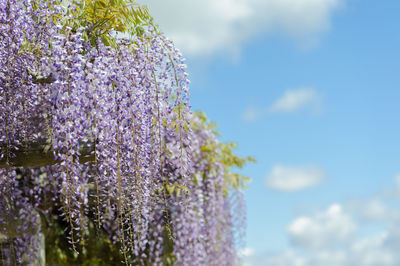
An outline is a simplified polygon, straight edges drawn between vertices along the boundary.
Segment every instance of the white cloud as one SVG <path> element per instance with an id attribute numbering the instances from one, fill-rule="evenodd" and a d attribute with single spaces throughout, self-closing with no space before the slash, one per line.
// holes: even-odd
<path id="1" fill-rule="evenodd" d="M 397 189 L 396 193 L 397 191 L 400 195 L 400 174 L 398 174 L 395 179 L 396 183 L 396 191 Z"/>
<path id="2" fill-rule="evenodd" d="M 385 205 L 383 201 L 377 198 L 372 199 L 364 200 L 354 200 L 348 203 L 347 206 L 348 211 L 354 214 L 356 214 L 361 218 L 367 221 L 380 221 L 385 220 L 390 218 L 388 217 L 396 213 L 391 212 L 387 206 Z"/>
<path id="3" fill-rule="evenodd" d="M 286 192 L 293 192 L 302 190 L 306 188 L 314 186 L 322 182 L 325 177 L 324 171 L 319 168 L 311 166 L 293 167 L 280 165 L 276 165 L 272 170 L 266 177 L 266 183 L 268 187 L 278 190 Z"/>
<path id="4" fill-rule="evenodd" d="M 270 254 L 266 256 L 259 255 L 257 256 L 246 258 L 244 261 L 246 266 L 347 266 L 347 253 L 341 250 L 322 250 L 311 254 L 307 253 L 301 252 L 295 249 L 289 249 L 281 253 Z M 357 264 L 350 265 L 352 266 L 356 265 L 361 266 Z"/>
<path id="5" fill-rule="evenodd" d="M 374 235 L 362 238 L 353 243 L 350 250 L 352 254 L 353 259 L 357 261 L 361 265 L 372 265 L 376 266 L 381 265 L 399 265 L 395 263 L 399 260 L 399 256 L 393 253 L 391 249 L 386 246 L 385 243 L 388 238 L 388 232 L 384 232 Z"/>
<path id="6" fill-rule="evenodd" d="M 245 111 L 242 116 L 243 120 L 248 121 L 254 121 L 259 119 L 263 116 L 265 112 L 256 108 L 252 107 L 248 107 Z"/>
<path id="7" fill-rule="evenodd" d="M 254 249 L 247 247 L 245 248 L 244 248 L 238 251 L 238 255 L 241 257 L 248 257 L 253 255 L 254 253 Z"/>
<path id="8" fill-rule="evenodd" d="M 267 253 L 255 253 L 251 256 L 244 258 L 245 266 L 285 266 L 289 265 L 304 266 L 396 266 L 400 265 L 400 220 L 400 212 L 398 207 L 400 200 L 384 194 L 378 194 L 372 197 L 349 201 L 344 204 L 332 204 L 325 209 L 310 215 L 304 215 L 296 218 L 287 226 L 287 232 L 292 244 L 289 248 L 273 254 Z M 371 225 L 380 225 L 371 231 Z"/>
<path id="9" fill-rule="evenodd" d="M 290 265 L 297 266 L 308 266 L 306 259 L 299 256 L 297 256 L 295 252 L 291 250 L 289 250 L 285 252 L 284 253 L 271 256 L 269 256 L 261 260 L 256 261 L 252 261 L 252 262 L 248 264 L 251 266 L 257 266 L 255 265 L 262 266 L 286 266 Z"/>
<path id="10" fill-rule="evenodd" d="M 315 90 L 310 88 L 298 88 L 300 89 L 286 91 L 283 96 L 276 101 L 269 109 L 270 112 L 293 112 L 303 108 L 312 106 L 313 108 L 318 106 L 319 98 Z"/>
<path id="11" fill-rule="evenodd" d="M 334 250 L 330 249 L 328 250 L 321 250 L 317 252 L 312 256 L 309 258 L 307 258 L 308 262 L 308 266 L 312 265 L 315 266 L 344 266 L 346 262 L 347 258 L 347 253 L 341 250 Z"/>
<path id="12" fill-rule="evenodd" d="M 329 29 L 332 15 L 341 5 L 343 0 L 253 0 L 205 0 L 201 1 L 195 0 L 140 0 L 137 2 L 148 5 L 151 13 L 166 35 L 175 41 L 178 47 L 188 54 L 201 56 L 221 51 L 236 52 L 251 37 L 264 32 L 280 31 L 297 40 L 307 43 L 317 42 L 319 33 Z"/>
<path id="13" fill-rule="evenodd" d="M 296 219 L 288 226 L 288 232 L 292 242 L 294 245 L 309 248 L 313 248 L 317 249 L 320 248 L 333 247 L 339 243 L 345 243 L 353 235 L 357 228 L 355 223 L 350 216 L 343 212 L 342 205 L 335 204 L 330 206 L 327 210 L 312 217 L 303 216 Z"/>
<path id="14" fill-rule="evenodd" d="M 398 174 L 394 176 L 394 182 L 393 186 L 382 191 L 381 192 L 381 196 L 382 196 L 390 198 L 399 199 L 400 197 L 400 173 L 396 173 Z M 400 211 L 400 208 L 399 209 Z"/>
<path id="15" fill-rule="evenodd" d="M 386 239 L 382 239 L 382 241 L 378 243 L 372 248 L 372 245 L 368 245 L 356 250 L 350 248 L 346 249 L 334 249 L 320 250 L 310 253 L 301 252 L 298 250 L 291 249 L 287 251 L 267 256 L 263 258 L 248 258 L 245 262 L 247 266 L 356 266 L 400 266 L 400 256 L 397 250 L 392 249 L 385 247 L 385 243 Z M 364 240 L 369 241 L 374 241 L 373 238 L 378 238 L 385 234 L 380 234 Z"/>
<path id="16" fill-rule="evenodd" d="M 246 109 L 242 115 L 242 119 L 246 121 L 255 121 L 261 119 L 269 114 L 278 113 L 292 113 L 303 109 L 307 109 L 313 113 L 317 114 L 321 111 L 322 105 L 320 96 L 315 89 L 304 87 L 300 87 L 302 88 L 293 89 L 285 91 L 283 95 L 274 102 L 271 106 L 264 108 L 258 108 L 254 106 L 251 106 Z"/>

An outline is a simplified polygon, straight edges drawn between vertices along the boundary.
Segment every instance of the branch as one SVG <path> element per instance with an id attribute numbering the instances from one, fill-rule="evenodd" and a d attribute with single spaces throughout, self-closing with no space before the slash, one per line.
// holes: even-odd
<path id="1" fill-rule="evenodd" d="M 50 84 L 54 82 L 55 80 L 51 73 L 49 76 L 45 77 L 41 76 L 41 75 L 34 72 L 28 68 L 27 69 L 28 74 L 32 76 L 33 82 L 35 84 Z"/>
<path id="2" fill-rule="evenodd" d="M 6 144 L 0 144 L 0 154 L 6 155 L 7 151 L 10 155 L 8 160 L 9 164 L 7 164 L 7 160 L 5 155 L 0 161 L 0 168 L 19 167 L 35 167 L 52 165 L 62 162 L 59 160 L 55 160 L 54 151 L 49 141 L 45 139 L 40 139 L 36 141 L 28 141 L 24 143 L 18 145 L 14 148 L 8 149 Z M 92 141 L 85 142 L 81 141 L 79 150 L 80 154 L 78 159 L 81 164 L 87 162 L 94 161 L 94 142 Z"/>
<path id="3" fill-rule="evenodd" d="M 39 77 L 32 76 L 33 78 L 33 83 L 36 84 L 50 84 L 54 82 L 56 80 L 50 75 L 47 77 L 43 77 L 37 76 Z"/>

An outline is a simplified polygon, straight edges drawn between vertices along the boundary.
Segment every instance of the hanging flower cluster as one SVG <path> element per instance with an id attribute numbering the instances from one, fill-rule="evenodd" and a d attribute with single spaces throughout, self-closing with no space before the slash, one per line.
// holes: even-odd
<path id="1" fill-rule="evenodd" d="M 172 43 L 150 24 L 142 28 L 139 34 L 124 38 L 115 38 L 112 45 L 99 38 L 88 38 L 88 30 L 93 24 L 71 27 L 66 21 L 76 19 L 77 5 L 66 7 L 57 2 L 24 0 L 0 0 L 0 161 L 5 165 L 0 171 L 0 234 L 13 240 L 7 256 L 19 261 L 35 259 L 33 238 L 36 231 L 40 231 L 39 214 L 44 217 L 54 215 L 61 217 L 67 232 L 70 246 L 77 254 L 81 251 L 91 227 L 107 235 L 111 241 L 119 247 L 122 260 L 125 264 L 184 265 L 233 265 L 237 262 L 235 240 L 238 219 L 234 219 L 234 210 L 238 204 L 232 199 L 241 192 L 232 193 L 226 182 L 229 171 L 221 156 L 224 146 L 217 141 L 212 130 L 206 128 L 201 117 L 191 114 L 188 99 L 188 81 L 182 56 Z M 35 144 L 52 153 L 51 163 L 19 163 L 17 154 Z M 243 201 L 238 205 L 244 210 Z"/>

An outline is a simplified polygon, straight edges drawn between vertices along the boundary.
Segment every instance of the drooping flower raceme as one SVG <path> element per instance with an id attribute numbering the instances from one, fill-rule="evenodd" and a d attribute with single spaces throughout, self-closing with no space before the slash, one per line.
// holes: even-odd
<path id="1" fill-rule="evenodd" d="M 78 252 L 83 244 L 90 224 L 107 234 L 120 248 L 125 264 L 232 265 L 236 263 L 234 232 L 235 224 L 232 211 L 234 203 L 224 189 L 225 168 L 222 162 L 211 155 L 221 153 L 217 148 L 211 153 L 202 148 L 210 143 L 219 144 L 212 131 L 201 127 L 199 119 L 190 112 L 188 100 L 188 81 L 182 56 L 172 43 L 149 24 L 140 35 L 116 39 L 116 46 L 107 46 L 99 38 L 95 45 L 85 38 L 87 27 L 71 28 L 63 21 L 73 18 L 68 11 L 76 6 L 65 7 L 52 1 L 0 0 L 0 146 L 0 160 L 7 165 L 0 170 L 0 233 L 12 239 L 13 256 L 19 261 L 23 261 L 23 254 L 31 251 L 33 232 L 41 229 L 37 213 L 43 216 L 57 214 L 63 218 L 71 247 Z M 47 166 L 24 168 L 14 166 L 16 151 L 30 143 L 44 143 L 47 149 L 54 151 L 54 160 Z"/>

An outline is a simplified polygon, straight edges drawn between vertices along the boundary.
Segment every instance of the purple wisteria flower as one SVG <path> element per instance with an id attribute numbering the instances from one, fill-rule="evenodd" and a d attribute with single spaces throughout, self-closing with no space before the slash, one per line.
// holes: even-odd
<path id="1" fill-rule="evenodd" d="M 56 1 L 0 0 L 0 146 L 0 160 L 5 161 L 8 167 L 0 170 L 0 234 L 8 237 L 11 245 L 7 261 L 35 260 L 35 254 L 29 255 L 36 232 L 41 230 L 39 216 L 59 215 L 63 222 L 71 248 L 77 253 L 85 242 L 90 224 L 106 234 L 120 249 L 124 263 L 139 265 L 233 265 L 237 264 L 235 232 L 243 225 L 244 207 L 240 193 L 227 195 L 224 189 L 225 167 L 221 161 L 211 155 L 221 153 L 212 130 L 201 127 L 201 121 L 190 112 L 188 87 L 189 82 L 183 57 L 173 44 L 152 26 L 145 26 L 141 35 L 115 39 L 116 46 L 105 45 L 100 38 L 95 45 L 85 38 L 87 27 L 73 28 L 66 25 L 65 20 L 75 18 L 67 11 L 76 7 L 66 7 Z M 12 162 L 16 149 L 23 144 L 45 140 L 50 150 L 54 151 L 54 165 L 28 168 L 15 167 Z M 90 160 L 82 161 L 84 149 L 90 149 Z M 213 144 L 217 149 L 212 153 L 204 151 L 204 147 Z M 235 209 L 241 216 L 235 218 Z"/>

